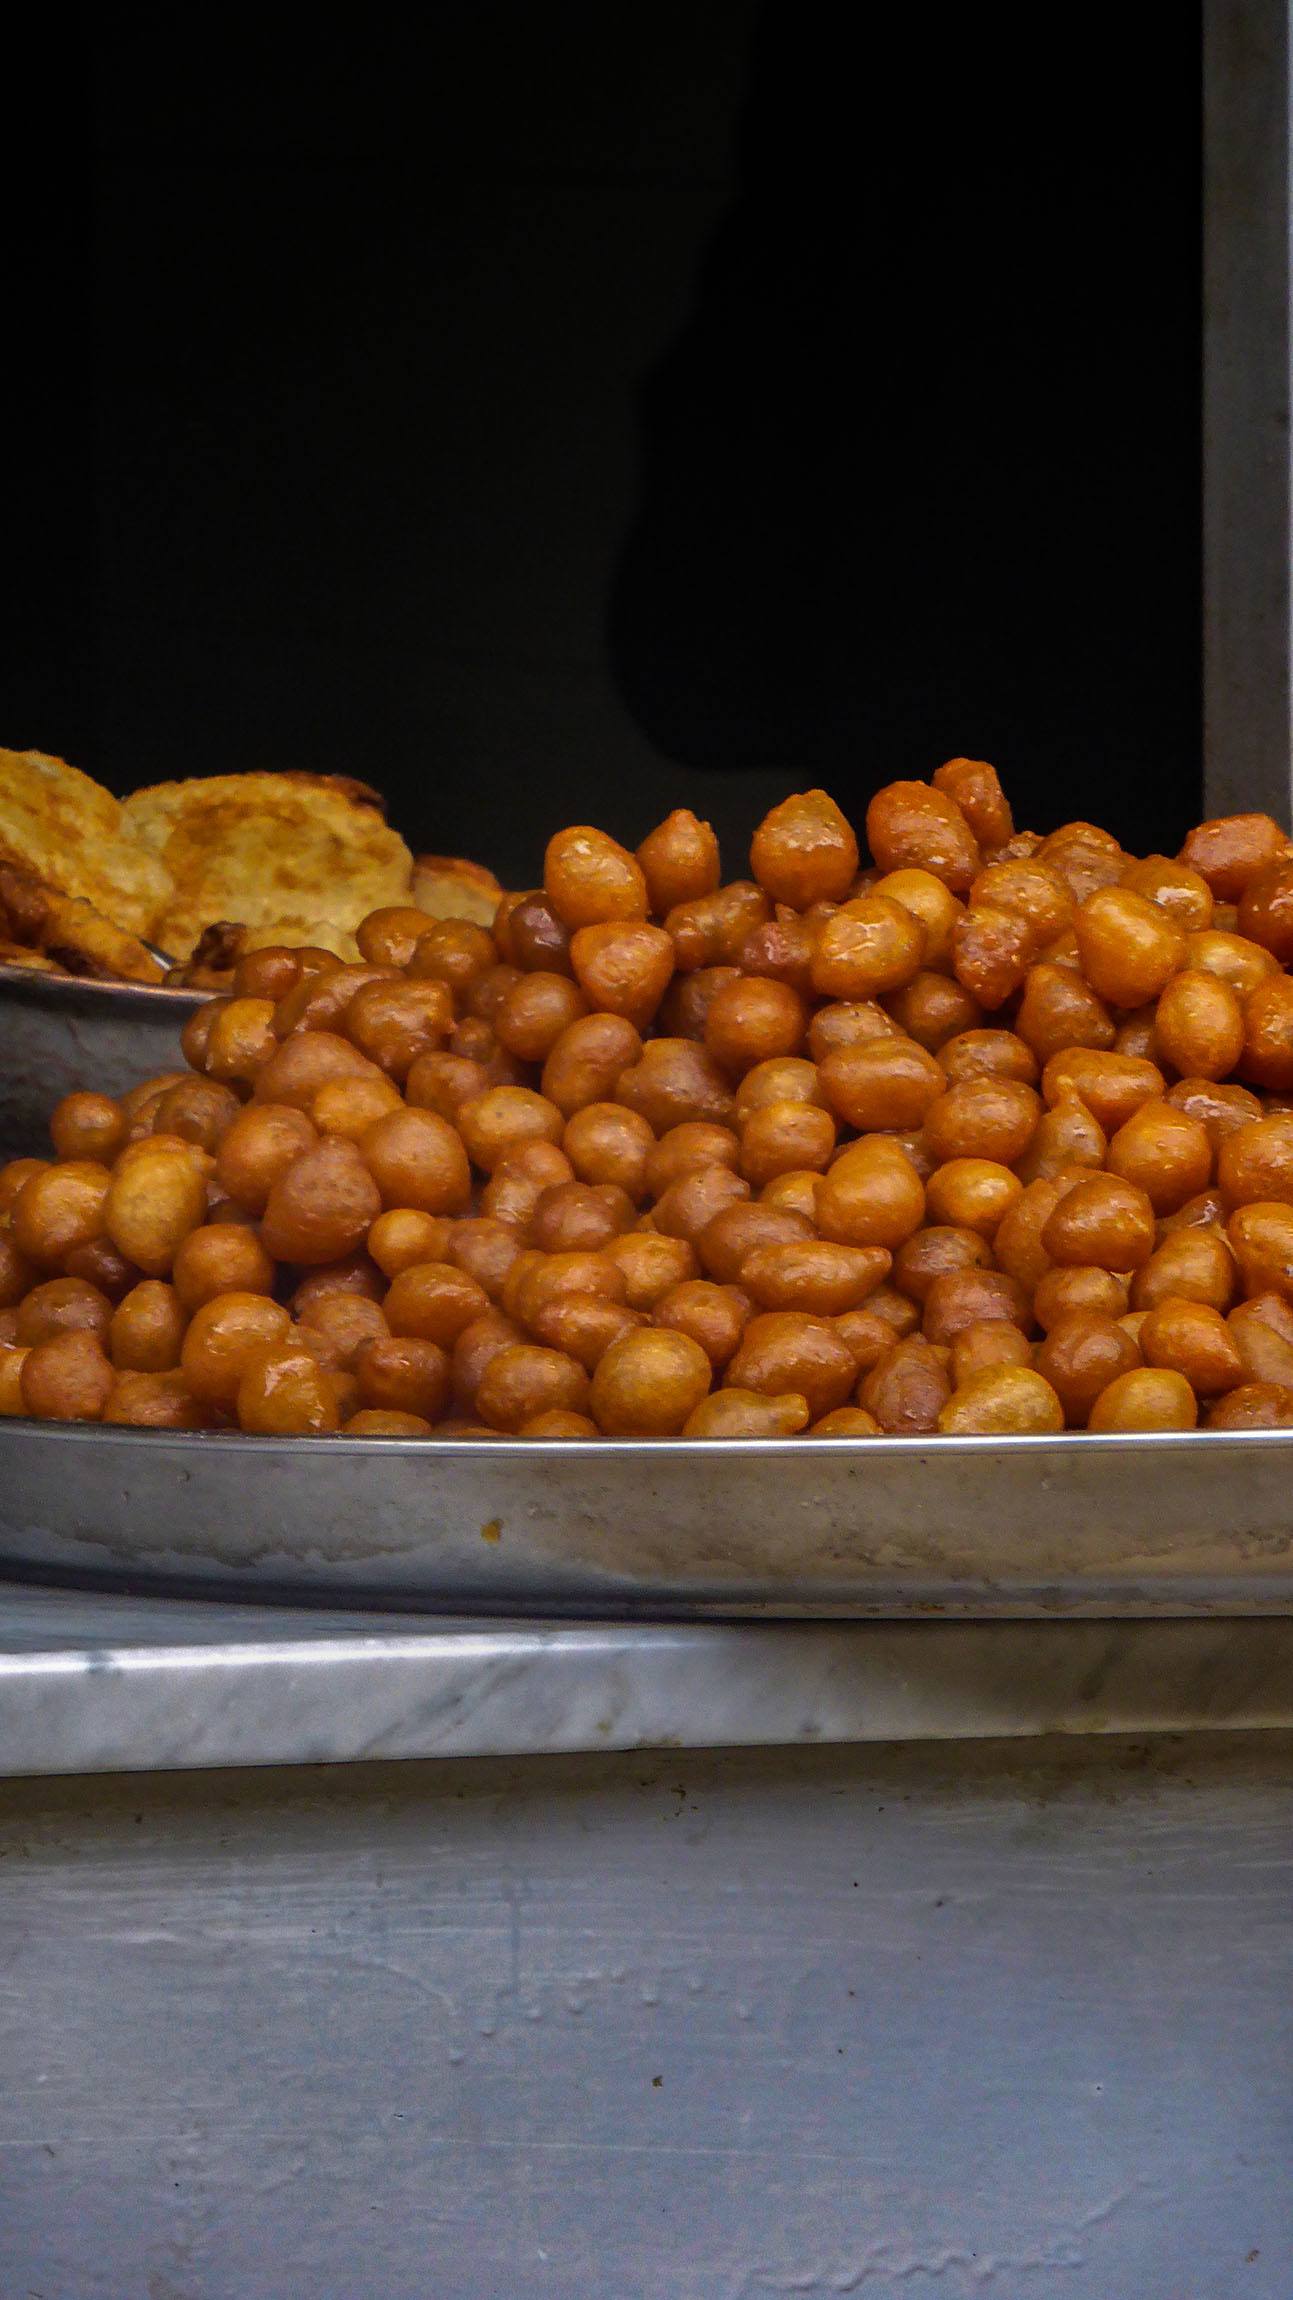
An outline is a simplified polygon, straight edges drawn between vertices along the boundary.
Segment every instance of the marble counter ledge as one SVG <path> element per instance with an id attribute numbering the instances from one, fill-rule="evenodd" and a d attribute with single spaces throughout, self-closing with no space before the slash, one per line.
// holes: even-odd
<path id="1" fill-rule="evenodd" d="M 0 1773 L 8 1776 L 557 1752 L 1280 1728 L 1293 1727 L 1293 1620 L 661 1625 L 578 1625 L 319 1612 L 211 1602 L 122 1598 L 0 1584 Z"/>

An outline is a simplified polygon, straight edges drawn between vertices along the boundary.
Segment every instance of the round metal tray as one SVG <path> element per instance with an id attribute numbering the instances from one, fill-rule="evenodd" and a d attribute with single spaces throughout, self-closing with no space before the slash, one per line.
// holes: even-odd
<path id="1" fill-rule="evenodd" d="M 49 1153 L 48 1118 L 60 1098 L 79 1087 L 119 1093 L 165 1071 L 186 1068 L 178 1039 L 186 1019 L 212 994 L 206 992 L 97 982 L 53 975 L 16 965 L 0 965 L 0 1159 Z"/>
<path id="2" fill-rule="evenodd" d="M 638 1441 L 277 1440 L 0 1420 L 0 1571 L 275 1595 L 311 1593 L 445 1610 L 580 1615 L 1132 1615 L 1293 1612 L 1293 1433 L 1277 1432 L 999 1439 Z"/>

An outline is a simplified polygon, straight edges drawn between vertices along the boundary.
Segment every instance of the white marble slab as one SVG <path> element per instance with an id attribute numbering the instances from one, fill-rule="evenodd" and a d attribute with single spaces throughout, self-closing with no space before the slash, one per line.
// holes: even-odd
<path id="1" fill-rule="evenodd" d="M 1293 1726 L 1293 1621 L 1279 1619 L 1158 1622 L 580 1625 L 369 1615 L 49 1591 L 0 1586 L 0 1774 L 23 1775 L 563 1752 L 1285 1728 Z"/>

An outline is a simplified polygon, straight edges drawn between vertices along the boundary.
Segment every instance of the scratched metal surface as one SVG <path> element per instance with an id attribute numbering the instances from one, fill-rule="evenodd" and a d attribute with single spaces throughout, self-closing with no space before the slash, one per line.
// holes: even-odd
<path id="1" fill-rule="evenodd" d="M 1293 1435 L 1281 1432 L 994 1440 L 488 1442 L 269 1440 L 0 1421 L 0 1568 L 36 1579 L 81 1574 L 138 1587 L 161 1584 L 259 1596 L 292 1593 L 465 1612 L 548 1614 L 1015 1615 L 1293 1612 Z"/>
<path id="2" fill-rule="evenodd" d="M 49 2300 L 525 2300 L 748 2300 L 847 2293 L 904 2300 L 1288 2300 L 1293 2275 L 1293 1740 L 1280 1734 L 1176 1743 L 783 1752 L 561 1759 L 7 1786 L 0 1798 L 0 2292 Z"/>
<path id="3" fill-rule="evenodd" d="M 77 1088 L 111 1086 L 117 1093 L 169 1069 L 185 1068 L 178 1037 L 188 1015 L 204 1001 L 205 994 L 92 982 L 53 976 L 16 966 L 0 966 L 0 1161 L 19 1155 L 49 1155 L 48 1116 L 61 1097 Z"/>

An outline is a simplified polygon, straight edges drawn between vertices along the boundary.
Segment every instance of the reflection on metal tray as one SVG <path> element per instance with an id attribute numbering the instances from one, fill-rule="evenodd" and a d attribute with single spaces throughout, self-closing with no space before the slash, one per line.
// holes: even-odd
<path id="1" fill-rule="evenodd" d="M 207 993 L 80 980 L 13 965 L 0 966 L 0 1158 L 49 1154 L 48 1120 L 55 1104 L 78 1087 L 118 1094 L 166 1070 L 185 1068 L 178 1037 L 187 1017 L 206 1000 Z"/>
<path id="2" fill-rule="evenodd" d="M 274 1593 L 313 1592 L 435 1609 L 585 1615 L 1126 1615 L 1293 1612 L 1293 1435 L 1281 1432 L 1011 1439 L 658 1442 L 276 1440 L 56 1425 L 0 1421 L 0 1568 Z"/>

